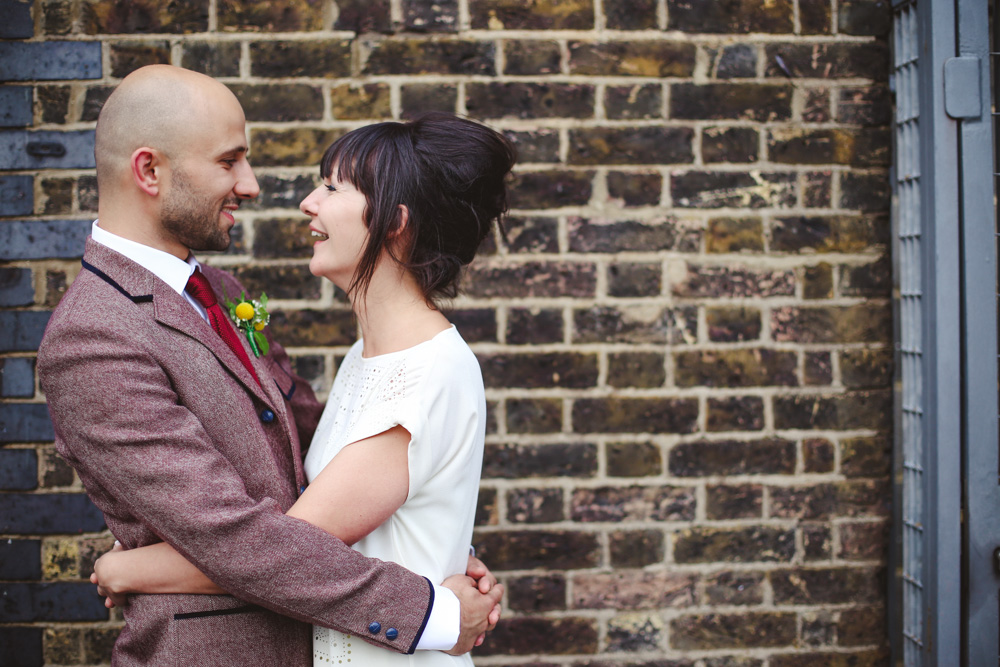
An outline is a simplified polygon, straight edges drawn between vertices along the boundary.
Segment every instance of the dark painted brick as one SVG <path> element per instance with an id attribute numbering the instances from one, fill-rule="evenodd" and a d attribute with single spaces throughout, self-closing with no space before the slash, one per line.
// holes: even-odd
<path id="1" fill-rule="evenodd" d="M 42 22 L 42 33 L 48 35 L 67 35 L 73 30 L 74 16 L 74 7 L 75 3 L 70 0 L 49 0 L 41 4 Z"/>
<path id="2" fill-rule="evenodd" d="M 0 396 L 7 397 L 33 397 L 35 388 L 34 373 L 34 359 L 19 357 L 8 357 L 0 360 Z"/>
<path id="3" fill-rule="evenodd" d="M 553 309 L 523 309 L 513 308 L 508 311 L 506 338 L 507 343 L 513 345 L 520 345 L 554 343 L 562 342 L 564 338 L 562 311 Z"/>
<path id="4" fill-rule="evenodd" d="M 625 306 L 620 307 L 598 306 L 583 310 L 576 310 L 573 314 L 573 341 L 579 343 L 623 342 L 634 343 L 667 343 L 669 324 L 669 309 L 652 310 L 645 305 L 635 307 Z"/>
<path id="5" fill-rule="evenodd" d="M 862 478 L 880 477 L 889 475 L 892 458 L 892 444 L 888 437 L 880 436 L 873 437 L 844 438 L 840 443 L 841 453 L 841 471 L 845 477 Z"/>
<path id="6" fill-rule="evenodd" d="M 830 518 L 836 507 L 837 501 L 835 490 L 830 484 L 815 484 L 808 486 L 774 487 L 770 488 L 771 502 L 770 515 L 775 518 L 809 520 L 824 520 Z"/>
<path id="7" fill-rule="evenodd" d="M 0 216 L 29 215 L 33 213 L 34 206 L 33 187 L 33 178 L 29 175 L 6 175 L 0 177 Z"/>
<path id="8" fill-rule="evenodd" d="M 0 132 L 0 168 L 9 170 L 77 168 L 86 169 L 94 167 L 94 130 L 83 130 L 62 132 L 56 131 L 31 131 L 9 130 Z M 54 150 L 58 153 L 39 155 L 37 150 Z"/>
<path id="9" fill-rule="evenodd" d="M 32 3 L 24 0 L 0 0 L 0 16 L 4 17 L 0 25 L 0 39 L 24 39 L 31 38 L 34 34 L 34 24 L 31 13 Z"/>
<path id="10" fill-rule="evenodd" d="M 11 493 L 4 495 L 4 503 L 0 504 L 0 532 L 7 533 L 38 534 L 52 534 L 94 532 L 104 529 L 105 524 L 103 515 L 85 494 L 80 493 L 66 494 L 29 494 Z M 90 594 L 94 595 L 91 587 Z"/>
<path id="11" fill-rule="evenodd" d="M 587 128 L 569 131 L 569 145 L 568 164 L 575 165 L 687 164 L 693 162 L 693 130 L 689 128 L 661 127 L 640 127 L 636 128 Z"/>
<path id="12" fill-rule="evenodd" d="M 759 485 L 744 485 L 708 485 L 706 489 L 706 517 L 711 520 L 725 520 L 761 518 L 763 505 L 763 487 Z"/>
<path id="13" fill-rule="evenodd" d="M 250 49 L 252 75 L 262 77 L 306 77 L 315 78 L 348 77 L 351 71 L 351 45 L 348 39 L 332 40 L 286 41 L 284 40 L 251 42 Z"/>
<path id="14" fill-rule="evenodd" d="M 458 30 L 459 8 L 458 0 L 404 0 L 403 4 L 404 14 L 404 24 L 407 30 L 418 32 L 454 32 Z"/>
<path id="15" fill-rule="evenodd" d="M 562 421 L 562 400 L 557 398 L 519 399 L 510 398 L 506 401 L 507 413 L 507 428 L 510 433 L 552 433 L 561 431 Z"/>
<path id="16" fill-rule="evenodd" d="M 696 399 L 654 398 L 588 398 L 575 400 L 572 415 L 574 431 L 585 433 L 687 433 L 693 432 L 697 427 L 698 404 Z"/>
<path id="17" fill-rule="evenodd" d="M 707 418 L 706 429 L 711 432 L 738 431 L 756 431 L 764 429 L 764 409 L 763 398 L 756 396 L 736 396 L 732 397 L 709 398 L 707 405 Z"/>
<path id="18" fill-rule="evenodd" d="M 778 163 L 793 164 L 835 164 L 865 167 L 887 166 L 891 160 L 891 143 L 888 131 L 880 128 L 838 129 L 796 129 L 787 130 L 774 130 L 769 133 L 768 145 L 771 160 Z"/>
<path id="19" fill-rule="evenodd" d="M 564 577 L 559 575 L 550 575 L 546 576 L 535 576 L 519 577 L 506 580 L 508 603 L 513 610 L 533 612 L 558 610 L 566 608 L 566 582 Z"/>
<path id="20" fill-rule="evenodd" d="M 838 4 L 838 30 L 840 34 L 863 36 L 885 36 L 890 30 L 892 23 L 892 3 L 887 0 L 841 0 Z"/>
<path id="21" fill-rule="evenodd" d="M 841 175 L 841 201 L 840 205 L 844 208 L 865 211 L 888 211 L 890 202 L 890 185 L 887 173 L 858 173 L 846 172 Z"/>
<path id="22" fill-rule="evenodd" d="M 663 386 L 666 378 L 663 354 L 656 352 L 623 352 L 621 353 L 609 353 L 608 358 L 608 368 L 607 381 L 610 386 L 618 388 L 624 387 L 654 388 Z"/>
<path id="23" fill-rule="evenodd" d="M 831 4 L 828 0 L 799 0 L 799 11 L 802 34 L 813 35 L 830 33 L 832 25 Z"/>
<path id="24" fill-rule="evenodd" d="M 831 120 L 830 111 L 830 94 L 829 89 L 825 88 L 807 89 L 803 104 L 802 117 L 803 121 L 813 123 L 827 122 Z"/>
<path id="25" fill-rule="evenodd" d="M 96 79 L 101 77 L 101 42 L 65 41 L 46 41 L 44 42 L 0 42 L 0 81 L 19 81 L 81 79 Z"/>
<path id="26" fill-rule="evenodd" d="M 6 403 L 0 405 L 0 443 L 9 442 L 29 442 L 50 441 L 54 439 L 54 433 L 47 407 L 43 404 Z"/>
<path id="27" fill-rule="evenodd" d="M 726 266 L 696 265 L 688 262 L 686 278 L 673 282 L 672 291 L 677 296 L 691 298 L 704 297 L 711 298 L 728 297 L 732 298 L 786 296 L 794 295 L 795 281 L 794 270 L 774 271 L 750 269 L 744 266 Z"/>
<path id="28" fill-rule="evenodd" d="M 617 568 L 634 568 L 657 564 L 663 561 L 665 540 L 662 532 L 653 530 L 615 531 L 609 533 L 609 553 L 611 561 L 611 565 Z"/>
<path id="29" fill-rule="evenodd" d="M 389 0 L 338 0 L 337 5 L 339 12 L 333 28 L 337 30 L 349 30 L 358 33 L 389 32 L 391 28 Z M 314 3 L 318 6 L 322 6 L 322 3 Z"/>
<path id="30" fill-rule="evenodd" d="M 727 253 L 744 252 L 756 253 L 764 251 L 764 237 L 762 221 L 758 218 L 728 218 L 710 218 L 706 232 L 706 252 L 711 253 Z"/>
<path id="31" fill-rule="evenodd" d="M 25 306 L 34 304 L 35 292 L 31 268 L 0 268 L 0 307 Z"/>
<path id="32" fill-rule="evenodd" d="M 677 563 L 740 562 L 790 562 L 795 553 L 794 530 L 763 526 L 754 526 L 747 528 L 694 528 L 678 532 L 674 538 L 674 558 Z"/>
<path id="33" fill-rule="evenodd" d="M 498 524 L 499 518 L 497 503 L 497 493 L 495 489 L 481 488 L 478 496 L 475 520 L 475 526 L 494 525 Z"/>
<path id="34" fill-rule="evenodd" d="M 563 501 L 563 490 L 559 488 L 546 488 L 542 489 L 512 489 L 507 492 L 507 520 L 513 523 L 554 523 L 564 520 Z"/>
<path id="35" fill-rule="evenodd" d="M 9 580 L 36 580 L 42 578 L 41 561 L 41 542 L 37 540 L 20 540 L 6 539 L 0 541 L 0 579 Z M 0 647 L 2 647 L 2 640 L 0 640 Z"/>
<path id="36" fill-rule="evenodd" d="M 123 78 L 133 71 L 147 65 L 160 64 L 169 64 L 171 56 L 170 50 L 171 46 L 167 40 L 159 40 L 150 42 L 132 42 L 112 43 L 110 57 L 111 77 Z"/>
<path id="37" fill-rule="evenodd" d="M 33 121 L 33 115 L 32 88 L 26 87 L 0 86 L 0 127 L 26 127 L 31 125 Z"/>
<path id="38" fill-rule="evenodd" d="M 498 353 L 480 354 L 479 358 L 486 387 L 519 388 L 540 388 L 544 387 L 581 388 L 596 386 L 598 371 L 597 355 L 592 353 L 543 352 L 519 354 Z"/>
<path id="39" fill-rule="evenodd" d="M 591 219 L 572 216 L 567 221 L 570 250 L 574 252 L 593 253 L 645 252 L 668 250 L 690 251 L 697 248 L 698 242 L 696 234 L 673 218 L 658 218 L 640 221 Z"/>
<path id="40" fill-rule="evenodd" d="M 537 445 L 487 445 L 485 449 L 483 468 L 483 478 L 518 479 L 540 477 L 567 477 L 584 478 L 593 477 L 597 470 L 597 447 L 591 444 L 576 444 L 553 443 Z"/>
<path id="41" fill-rule="evenodd" d="M 705 591 L 708 602 L 713 605 L 758 605 L 763 602 L 766 583 L 765 574 L 758 572 L 752 572 L 741 571 L 737 572 L 722 572 L 705 579 Z"/>
<path id="42" fill-rule="evenodd" d="M 27 221 L 5 221 L 0 224 L 0 258 L 11 260 L 40 259 L 50 258 L 73 259 L 82 257 L 85 239 L 90 235 L 92 220 L 29 220 Z"/>
<path id="43" fill-rule="evenodd" d="M 326 4 L 316 0 L 288 0 L 278 3 L 267 0 L 245 0 L 241 2 L 224 2 L 219 5 L 219 30 L 234 30 L 270 33 L 279 32 L 316 31 L 327 29 L 324 18 Z M 339 3 L 346 6 L 345 1 Z"/>
<path id="44" fill-rule="evenodd" d="M 706 323 L 708 327 L 709 340 L 716 342 L 728 342 L 754 340 L 758 340 L 762 329 L 761 320 L 761 313 L 758 308 L 746 307 L 727 307 L 722 306 L 706 308 Z"/>
<path id="45" fill-rule="evenodd" d="M 181 42 L 184 49 L 181 58 L 181 66 L 214 77 L 239 77 L 241 46 L 239 42 Z"/>
<path id="46" fill-rule="evenodd" d="M 504 52 L 505 60 L 504 73 L 508 75 L 530 75 L 555 74 L 560 72 L 561 53 L 558 42 L 537 40 L 507 40 L 504 44 Z"/>
<path id="47" fill-rule="evenodd" d="M 362 67 L 361 75 L 402 75 L 427 74 L 474 75 L 493 76 L 496 72 L 494 42 L 456 39 L 432 39 L 411 37 L 406 39 L 369 40 L 365 44 L 369 52 Z"/>
<path id="48" fill-rule="evenodd" d="M 824 343 L 889 342 L 892 334 L 891 311 L 887 306 L 870 303 L 851 306 L 784 307 L 772 309 L 771 333 L 773 340 L 781 342 Z"/>
<path id="49" fill-rule="evenodd" d="M 748 44 L 734 44 L 723 48 L 716 67 L 716 77 L 720 79 L 745 78 L 752 78 L 756 76 L 757 66 L 757 50 L 755 46 Z"/>
<path id="50" fill-rule="evenodd" d="M 667 0 L 668 29 L 692 33 L 791 33 L 794 28 L 793 15 L 794 11 L 793 0 L 740 0 L 736 1 L 704 0 Z"/>
<path id="51" fill-rule="evenodd" d="M 785 85 L 739 83 L 724 83 L 704 84 L 678 83 L 671 86 L 670 114 L 672 118 L 698 120 L 740 119 L 764 122 L 790 119 L 792 110 L 792 87 Z"/>
<path id="52" fill-rule="evenodd" d="M 703 614 L 678 617 L 670 621 L 670 643 L 673 648 L 681 650 L 717 650 L 725 648 L 778 647 L 793 646 L 796 640 L 797 613 L 777 612 L 755 612 L 731 614 Z M 815 665 L 813 662 L 795 662 L 799 665 Z M 799 656 L 794 654 L 797 661 Z"/>
<path id="53" fill-rule="evenodd" d="M 400 95 L 401 117 L 406 120 L 427 111 L 435 111 L 456 112 L 458 86 L 452 84 L 438 83 L 432 84 L 409 84 L 401 86 Z"/>
<path id="54" fill-rule="evenodd" d="M 540 129 L 528 131 L 519 131 L 509 130 L 504 133 L 513 143 L 517 151 L 517 160 L 519 164 L 532 163 L 555 163 L 560 161 L 559 152 L 559 131 L 550 129 Z"/>
<path id="55" fill-rule="evenodd" d="M 574 297 L 583 298 L 595 296 L 596 290 L 596 266 L 588 263 L 552 262 L 530 262 L 519 264 L 476 264 L 468 271 L 464 290 L 470 295 L 481 298 L 500 297 L 507 299 L 530 297 Z"/>
<path id="56" fill-rule="evenodd" d="M 0 599 L 0 614 L 9 622 L 64 621 L 106 621 L 109 613 L 100 597 L 94 594 L 94 586 L 89 583 L 61 582 L 51 583 L 12 583 L 4 585 L 4 594 Z"/>
<path id="57" fill-rule="evenodd" d="M 350 310 L 316 310 L 298 309 L 290 312 L 276 311 L 271 313 L 271 327 L 273 327 L 275 338 L 287 346 L 306 346 L 351 345 L 356 339 L 356 322 Z"/>
<path id="58" fill-rule="evenodd" d="M 498 342 L 498 332 L 495 310 L 482 308 L 449 309 L 443 313 L 456 327 L 465 341 L 470 343 L 481 342 Z"/>
<path id="59" fill-rule="evenodd" d="M 86 89 L 83 107 L 80 120 L 85 122 L 96 121 L 103 106 L 107 99 L 115 88 L 111 86 L 91 86 Z"/>
<path id="60" fill-rule="evenodd" d="M 0 490 L 31 490 L 38 487 L 38 464 L 36 452 L 32 449 L 0 449 Z"/>
<path id="61" fill-rule="evenodd" d="M 759 152 L 758 145 L 758 133 L 755 129 L 734 127 L 735 128 L 706 128 L 702 135 L 702 155 L 704 163 L 749 163 L 757 161 Z"/>
<path id="62" fill-rule="evenodd" d="M 777 64 L 776 56 L 780 56 L 795 78 L 839 79 L 844 78 L 864 78 L 876 81 L 885 81 L 889 73 L 889 51 L 887 43 L 883 42 L 831 42 L 811 44 L 804 42 L 772 44 L 766 46 L 767 62 L 766 76 L 785 79 L 786 75 Z"/>
<path id="63" fill-rule="evenodd" d="M 471 82 L 466 85 L 466 107 L 471 116 L 485 119 L 508 118 L 534 119 L 545 118 L 593 118 L 595 93 L 594 86 L 583 84 L 507 82 Z"/>
<path id="64" fill-rule="evenodd" d="M 680 608 L 692 606 L 695 602 L 697 578 L 693 574 L 658 571 L 625 570 L 616 572 L 593 572 L 579 573 L 573 578 L 572 603 L 575 608 L 628 610 L 643 609 L 659 609 L 665 607 Z"/>
<path id="65" fill-rule="evenodd" d="M 581 522 L 670 521 L 690 521 L 695 518 L 696 490 L 692 487 L 654 486 L 630 486 L 628 487 L 607 487 L 580 489 L 573 492 L 571 512 L 573 521 Z"/>
<path id="66" fill-rule="evenodd" d="M 841 89 L 838 100 L 837 111 L 838 120 L 843 123 L 867 126 L 882 126 L 889 125 L 892 120 L 892 101 L 891 92 L 884 86 L 849 88 Z"/>
<path id="67" fill-rule="evenodd" d="M 174 0 L 168 5 L 152 0 L 87 0 L 81 8 L 82 30 L 88 34 L 106 34 L 181 33 L 204 32 L 209 28 L 209 0 Z M 218 11 L 222 12 L 224 7 L 237 3 L 224 3 Z"/>
<path id="68" fill-rule="evenodd" d="M 708 209 L 715 208 L 790 208 L 796 204 L 795 184 L 796 175 L 788 173 L 692 172 L 672 174 L 670 188 L 675 207 Z"/>
<path id="69" fill-rule="evenodd" d="M 868 567 L 839 567 L 837 568 L 798 568 L 775 571 L 771 573 L 771 582 L 776 604 L 844 604 L 875 603 L 881 599 L 882 572 Z"/>
<path id="70" fill-rule="evenodd" d="M 517 172 L 509 188 L 511 207 L 517 209 L 543 209 L 587 205 L 592 195 L 594 174 L 590 171 L 547 170 L 534 172 Z"/>
<path id="71" fill-rule="evenodd" d="M 4 656 L 9 660 L 12 667 L 40 667 L 44 664 L 42 639 L 43 629 L 39 627 L 21 627 L 7 626 L 0 628 L 0 655 Z"/>
<path id="72" fill-rule="evenodd" d="M 593 0 L 537 0 L 527 3 L 522 0 L 478 0 L 469 3 L 469 9 L 471 24 L 474 29 L 530 30 L 587 30 L 594 28 L 594 15 Z"/>
<path id="73" fill-rule="evenodd" d="M 323 154 L 328 146 L 345 133 L 343 129 L 322 129 L 299 127 L 277 129 L 264 128 L 251 130 L 250 144 L 252 148 L 254 166 L 301 166 L 313 168 L 319 164 Z M 308 219 L 299 214 L 290 222 L 297 222 L 306 240 L 308 240 Z M 306 245 L 309 252 L 302 256 L 311 256 L 311 242 Z M 259 235 L 261 228 L 261 222 L 257 220 L 256 227 Z M 255 249 L 259 239 L 255 239 Z M 269 237 L 265 243 L 272 242 Z"/>
<path id="74" fill-rule="evenodd" d="M 515 216 L 508 218 L 505 222 L 507 236 L 506 247 L 510 253 L 558 253 L 558 220 L 554 218 L 531 216 Z"/>
<path id="75" fill-rule="evenodd" d="M 696 50 L 694 43 L 645 40 L 631 40 L 609 42 L 569 41 L 569 70 L 572 75 L 663 77 L 691 77 L 694 71 Z"/>
<path id="76" fill-rule="evenodd" d="M 790 351 L 759 348 L 758 349 L 714 350 L 675 353 L 676 385 L 683 387 L 695 387 L 699 386 L 716 387 L 798 386 L 797 372 L 798 360 L 795 351 Z"/>
<path id="77" fill-rule="evenodd" d="M 657 28 L 657 0 L 604 0 L 603 5 L 607 27 L 616 30 L 641 30 Z"/>
<path id="78" fill-rule="evenodd" d="M 51 311 L 1 311 L 0 316 L 0 351 L 32 351 L 37 350 L 45 328 L 51 315 Z"/>
<path id="79" fill-rule="evenodd" d="M 680 477 L 690 477 L 724 475 L 778 474 L 794 475 L 796 463 L 796 451 L 795 442 L 774 438 L 748 441 L 708 441 L 681 443 L 670 450 L 668 464 L 670 474 Z"/>
<path id="80" fill-rule="evenodd" d="M 473 543 L 477 545 L 477 555 L 495 571 L 533 569 L 573 569 L 594 567 L 599 564 L 601 548 L 598 535 L 594 533 L 574 531 L 517 531 L 493 532 L 474 535 Z"/>
<path id="81" fill-rule="evenodd" d="M 494 655 L 528 655 L 535 654 L 558 655 L 583 655 L 597 653 L 598 639 L 597 620 L 590 618 L 551 618 L 521 617 L 507 620 L 490 633 L 490 640 L 476 649 L 477 655 L 487 656 Z M 540 667 L 549 667 L 550 663 L 518 663 Z M 590 666 L 598 663 L 589 662 Z"/>
<path id="82" fill-rule="evenodd" d="M 784 396 L 775 397 L 774 407 L 775 427 L 779 429 L 831 429 L 842 430 L 865 429 L 878 429 L 883 430 L 890 427 L 892 422 L 892 406 L 891 393 L 887 390 L 855 392 L 838 395 L 818 395 Z"/>
<path id="83" fill-rule="evenodd" d="M 391 118 L 390 86 L 381 82 L 361 85 L 351 84 L 339 85 L 331 88 L 331 109 L 333 117 L 339 120 L 353 120 Z"/>
<path id="84" fill-rule="evenodd" d="M 641 173 L 610 171 L 607 175 L 607 187 L 610 200 L 617 205 L 626 207 L 655 206 L 660 202 L 663 178 L 660 173 Z"/>
<path id="85" fill-rule="evenodd" d="M 281 208 L 297 210 L 300 202 L 317 187 L 318 178 L 311 176 L 258 175 L 258 181 L 261 193 L 257 198 L 243 205 L 250 210 L 263 210 L 275 208 Z"/>
<path id="86" fill-rule="evenodd" d="M 819 299 L 827 299 L 833 297 L 833 273 L 831 265 L 824 262 L 822 262 L 814 266 L 807 266 L 802 268 L 802 277 L 803 291 L 802 289 L 803 298 L 812 300 Z"/>
<path id="87" fill-rule="evenodd" d="M 322 279 L 311 274 L 308 265 L 290 265 L 268 266 L 253 264 L 240 267 L 232 272 L 246 288 L 248 295 L 266 292 L 272 299 L 319 299 L 322 288 Z"/>
<path id="88" fill-rule="evenodd" d="M 835 449 L 832 443 L 824 438 L 808 438 L 803 441 L 803 451 L 804 471 L 808 473 L 827 473 L 834 471 L 835 457 Z"/>
<path id="89" fill-rule="evenodd" d="M 316 120 L 322 119 L 324 104 L 321 87 L 302 84 L 269 84 L 261 85 L 239 84 L 229 84 L 230 88 L 244 109 L 247 121 L 271 121 L 278 122 Z"/>
<path id="90" fill-rule="evenodd" d="M 606 447 L 607 469 L 607 474 L 612 477 L 633 477 L 656 476 L 662 474 L 662 453 L 659 445 L 647 442 L 648 443 L 608 443 Z"/>

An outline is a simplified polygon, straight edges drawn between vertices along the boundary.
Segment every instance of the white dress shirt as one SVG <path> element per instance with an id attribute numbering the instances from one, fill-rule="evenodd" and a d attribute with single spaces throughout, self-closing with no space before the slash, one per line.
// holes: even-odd
<path id="1" fill-rule="evenodd" d="M 191 253 L 186 261 L 166 252 L 119 236 L 101 228 L 96 219 L 91 227 L 93 240 L 119 253 L 141 265 L 162 280 L 190 303 L 203 319 L 208 320 L 206 310 L 184 289 L 194 271 L 201 266 Z M 458 641 L 461 625 L 461 608 L 457 597 L 450 589 L 434 584 L 434 599 L 428 621 L 416 647 L 419 650 L 450 650 Z"/>

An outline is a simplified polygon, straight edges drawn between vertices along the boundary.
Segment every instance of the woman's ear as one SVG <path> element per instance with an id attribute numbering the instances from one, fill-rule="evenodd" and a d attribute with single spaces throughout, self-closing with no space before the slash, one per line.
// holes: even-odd
<path id="1" fill-rule="evenodd" d="M 147 147 L 140 147 L 133 152 L 130 162 L 130 166 L 133 179 L 138 188 L 150 196 L 157 196 L 160 192 L 163 163 L 162 155 L 155 149 Z"/>
<path id="2" fill-rule="evenodd" d="M 390 232 L 390 238 L 394 239 L 394 240 L 404 236 L 408 228 L 409 218 L 409 214 L 408 207 L 401 203 L 398 207 L 398 215 L 396 228 Z"/>

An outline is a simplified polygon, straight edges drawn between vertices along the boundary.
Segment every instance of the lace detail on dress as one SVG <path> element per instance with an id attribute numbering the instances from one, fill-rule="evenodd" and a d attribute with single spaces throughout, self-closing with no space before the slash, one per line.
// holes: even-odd
<path id="1" fill-rule="evenodd" d="M 352 662 L 352 643 L 353 639 L 351 635 L 338 632 L 319 626 L 314 626 L 313 641 L 314 665 L 333 664 L 346 664 Z"/>
<path id="2" fill-rule="evenodd" d="M 335 441 L 347 444 L 381 433 L 400 423 L 401 415 L 400 406 L 406 396 L 407 382 L 411 381 L 406 356 L 395 359 L 382 359 L 366 360 L 359 358 L 350 363 L 346 360 L 338 378 L 341 382 L 329 403 L 336 406 L 332 411 L 332 422 L 328 426 L 321 424 L 317 431 L 327 431 L 326 447 Z M 332 455 L 340 448 L 329 448 Z"/>

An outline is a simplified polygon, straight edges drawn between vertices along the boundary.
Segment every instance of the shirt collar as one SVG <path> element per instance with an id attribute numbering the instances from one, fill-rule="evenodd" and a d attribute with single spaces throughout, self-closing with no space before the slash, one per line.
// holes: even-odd
<path id="1" fill-rule="evenodd" d="M 101 228 L 96 219 L 92 226 L 92 236 L 93 240 L 119 253 L 141 265 L 163 281 L 180 295 L 184 295 L 187 282 L 194 271 L 200 268 L 200 264 L 191 253 L 186 261 L 166 252 L 122 237 Z"/>

